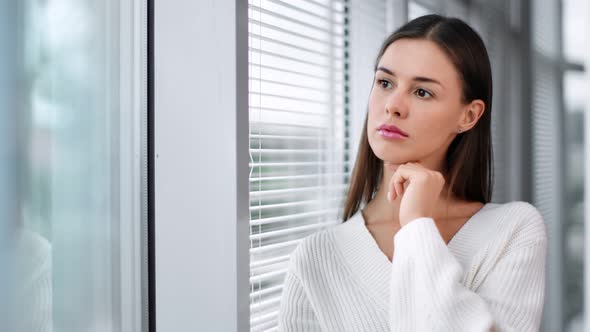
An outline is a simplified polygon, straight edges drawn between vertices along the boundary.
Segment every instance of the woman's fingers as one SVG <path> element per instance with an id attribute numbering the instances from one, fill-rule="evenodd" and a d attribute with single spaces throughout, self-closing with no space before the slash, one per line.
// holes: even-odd
<path id="1" fill-rule="evenodd" d="M 394 185 L 394 176 L 392 176 L 389 181 L 388 184 L 388 188 L 387 199 L 391 204 L 397 198 L 397 194 L 396 189 Z"/>
<path id="2" fill-rule="evenodd" d="M 432 217 L 434 206 L 445 183 L 444 177 L 440 172 L 430 170 L 418 163 L 411 162 L 397 166 L 388 182 L 388 190 L 387 199 L 392 203 L 396 198 L 400 198 L 400 205 L 399 220 L 402 227 L 414 219 L 421 217 Z"/>
<path id="3" fill-rule="evenodd" d="M 393 176 L 389 181 L 388 185 L 387 200 L 392 203 L 397 197 L 398 195 L 392 181 L 393 181 Z M 384 164 L 385 167 L 395 172 L 398 166 L 399 165 L 395 164 L 385 161 Z"/>
<path id="4" fill-rule="evenodd" d="M 403 183 L 405 180 L 404 178 L 398 175 L 399 176 L 393 176 L 395 177 L 394 182 L 395 192 L 396 190 L 397 195 L 401 197 L 402 196 L 404 191 L 404 187 Z"/>
<path id="5" fill-rule="evenodd" d="M 408 183 L 411 175 L 414 171 L 413 169 L 403 166 L 405 165 L 400 165 L 396 170 L 390 180 L 388 189 L 389 189 L 388 199 L 390 202 L 394 201 L 397 197 L 401 197 L 404 193 L 409 183 Z"/>
<path id="6" fill-rule="evenodd" d="M 396 164 L 385 162 L 385 166 L 390 168 L 394 173 L 390 180 L 388 189 L 387 198 L 388 201 L 392 202 L 403 195 L 407 187 L 409 186 L 410 178 L 416 172 L 422 170 L 419 164 L 411 162 L 404 164 Z"/>
<path id="7" fill-rule="evenodd" d="M 387 199 L 391 204 L 396 198 L 395 191 L 388 191 L 387 194 Z"/>

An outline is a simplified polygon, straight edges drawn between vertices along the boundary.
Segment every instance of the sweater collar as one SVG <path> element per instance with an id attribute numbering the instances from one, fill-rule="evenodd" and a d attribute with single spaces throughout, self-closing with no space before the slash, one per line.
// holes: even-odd
<path id="1" fill-rule="evenodd" d="M 388 310 L 389 304 L 389 293 L 392 264 L 387 257 L 381 250 L 366 226 L 365 222 L 360 209 L 350 219 L 334 228 L 335 241 L 338 247 L 351 268 L 359 284 L 384 310 Z M 454 246 L 462 247 L 464 243 L 469 237 L 473 230 L 474 225 L 482 212 L 494 203 L 487 203 L 470 218 L 457 232 L 449 243 L 448 247 L 456 255 Z"/>
<path id="2" fill-rule="evenodd" d="M 379 307 L 387 311 L 389 304 L 389 285 L 391 273 L 391 263 L 385 254 L 381 251 L 376 242 L 366 227 L 360 210 L 350 218 L 350 219 L 334 228 L 334 235 L 335 241 L 338 247 L 352 271 L 351 277 L 356 278 L 359 286 L 362 290 L 376 301 Z"/>

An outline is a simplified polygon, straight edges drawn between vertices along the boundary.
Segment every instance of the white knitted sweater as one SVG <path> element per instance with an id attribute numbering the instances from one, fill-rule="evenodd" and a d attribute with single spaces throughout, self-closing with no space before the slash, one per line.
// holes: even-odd
<path id="1" fill-rule="evenodd" d="M 535 207 L 525 202 L 513 202 L 505 204 L 488 203 L 471 218 L 455 235 L 447 246 L 431 218 L 420 218 L 412 221 L 397 232 L 393 238 L 395 249 L 392 263 L 383 253 L 368 230 L 360 211 L 347 221 L 307 237 L 300 243 L 292 254 L 280 304 L 279 317 L 279 331 L 335 331 L 339 332 L 420 331 L 500 331 L 538 331 L 544 302 L 545 268 L 547 241 L 546 228 L 541 215 Z"/>

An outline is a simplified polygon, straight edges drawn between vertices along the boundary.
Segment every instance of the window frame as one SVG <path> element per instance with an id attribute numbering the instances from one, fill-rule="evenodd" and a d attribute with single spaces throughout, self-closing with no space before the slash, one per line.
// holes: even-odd
<path id="1" fill-rule="evenodd" d="M 198 2 L 187 0 L 153 1 L 153 96 L 153 152 L 152 156 L 153 188 L 153 253 L 155 280 L 155 329 L 163 331 L 207 330 L 214 331 L 249 331 L 248 276 L 249 272 L 248 125 L 248 59 L 244 55 L 248 53 L 247 1 L 235 0 L 223 0 L 212 2 Z"/>

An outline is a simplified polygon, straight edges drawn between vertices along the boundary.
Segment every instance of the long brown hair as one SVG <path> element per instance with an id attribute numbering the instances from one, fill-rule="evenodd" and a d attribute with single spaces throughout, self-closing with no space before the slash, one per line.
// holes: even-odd
<path id="1" fill-rule="evenodd" d="M 459 200 L 487 203 L 491 200 L 493 180 L 493 162 L 491 132 L 492 87 L 491 67 L 486 47 L 478 34 L 462 20 L 433 14 L 419 17 L 407 23 L 391 34 L 383 43 L 376 59 L 374 68 L 375 72 L 379 62 L 389 45 L 402 38 L 429 40 L 437 44 L 446 54 L 455 66 L 462 80 L 462 96 L 464 104 L 480 98 L 485 104 L 484 113 L 471 130 L 458 134 L 449 146 L 446 155 L 443 175 L 448 184 L 447 197 L 452 193 Z M 343 221 L 347 220 L 357 212 L 363 203 L 368 203 L 373 197 L 381 181 L 383 163 L 372 151 L 367 138 L 367 113 L 361 136 L 357 155 L 344 207 Z"/>

